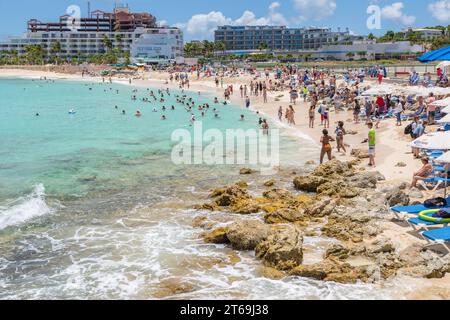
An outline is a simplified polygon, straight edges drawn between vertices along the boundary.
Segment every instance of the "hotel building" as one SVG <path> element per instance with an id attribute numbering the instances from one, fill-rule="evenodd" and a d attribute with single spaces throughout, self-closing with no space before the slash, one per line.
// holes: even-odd
<path id="1" fill-rule="evenodd" d="M 324 45 L 331 44 L 342 44 L 347 42 L 351 42 L 354 37 L 350 33 L 348 29 L 343 32 L 340 31 L 334 32 L 329 28 L 289 28 L 282 26 L 219 26 L 215 33 L 215 41 L 225 43 L 226 51 L 253 50 L 257 50 L 261 48 L 261 44 L 265 43 L 268 50 L 275 51 L 315 50 Z"/>
<path id="2" fill-rule="evenodd" d="M 28 32 L 21 37 L 14 37 L 0 44 L 0 55 L 15 50 L 20 57 L 26 53 L 26 47 L 30 45 L 40 45 L 47 53 L 47 57 L 56 56 L 66 59 L 75 58 L 83 59 L 90 55 L 102 54 L 108 51 L 105 42 L 105 38 L 110 39 L 111 47 L 130 54 L 132 60 L 144 62 L 153 62 L 173 60 L 183 55 L 183 35 L 181 29 L 166 27 L 158 27 L 155 17 L 148 13 L 131 13 L 127 7 L 116 7 L 112 13 L 104 12 L 98 10 L 88 14 L 88 17 L 75 20 L 69 15 L 61 16 L 58 22 L 43 22 L 33 19 L 28 22 Z M 53 44 L 57 42 L 60 44 L 61 49 L 58 53 L 52 52 Z"/>

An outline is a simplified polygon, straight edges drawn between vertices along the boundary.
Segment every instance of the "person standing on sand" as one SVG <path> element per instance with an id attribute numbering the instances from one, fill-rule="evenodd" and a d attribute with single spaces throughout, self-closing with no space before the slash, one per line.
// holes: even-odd
<path id="1" fill-rule="evenodd" d="M 332 159 L 332 149 L 331 142 L 336 141 L 331 137 L 329 135 L 328 130 L 325 129 L 322 131 L 323 135 L 320 141 L 322 145 L 322 147 L 320 157 L 320 164 L 323 164 L 323 161 L 324 159 L 326 153 L 330 162 Z"/>
<path id="2" fill-rule="evenodd" d="M 344 142 L 344 135 L 346 135 L 346 131 L 344 128 L 344 122 L 340 121 L 339 120 L 338 125 L 335 131 L 336 135 L 336 139 L 338 152 L 342 149 L 344 153 L 344 155 L 346 154 L 346 150 Z"/>
<path id="3" fill-rule="evenodd" d="M 375 165 L 376 145 L 376 134 L 374 126 L 372 122 L 369 122 L 367 125 L 369 129 L 368 135 L 368 139 L 365 140 L 361 143 L 367 143 L 369 144 L 369 148 L 368 152 L 369 156 L 369 166 L 373 167 L 377 166 Z"/>
<path id="4" fill-rule="evenodd" d="M 242 85 L 240 87 L 240 92 L 241 98 L 244 98 L 244 89 Z"/>
<path id="5" fill-rule="evenodd" d="M 283 112 L 283 108 L 284 107 L 280 106 L 278 112 L 278 117 L 280 122 L 282 122 Z"/>
<path id="6" fill-rule="evenodd" d="M 268 102 L 267 95 L 267 91 L 266 87 L 263 87 L 263 102 L 266 103 Z"/>
<path id="7" fill-rule="evenodd" d="M 247 96 L 245 100 L 245 104 L 247 109 L 249 109 L 251 104 L 250 98 Z"/>
<path id="8" fill-rule="evenodd" d="M 295 118 L 295 111 L 292 106 L 291 104 L 289 107 L 290 114 L 289 119 L 289 123 L 292 125 L 296 125 Z"/>
<path id="9" fill-rule="evenodd" d="M 314 104 L 312 105 L 311 106 L 309 110 L 309 128 L 314 128 L 315 117 L 316 109 L 315 105 Z"/>

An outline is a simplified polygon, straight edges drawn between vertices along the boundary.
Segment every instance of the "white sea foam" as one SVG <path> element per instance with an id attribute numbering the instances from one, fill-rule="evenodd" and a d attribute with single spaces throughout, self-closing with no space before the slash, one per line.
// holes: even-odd
<path id="1" fill-rule="evenodd" d="M 0 230 L 10 226 L 21 224 L 32 219 L 37 217 L 46 215 L 52 212 L 52 210 L 45 201 L 45 189 L 42 184 L 38 184 L 32 193 L 26 197 L 22 197 L 10 203 L 5 206 L 0 206 Z"/>

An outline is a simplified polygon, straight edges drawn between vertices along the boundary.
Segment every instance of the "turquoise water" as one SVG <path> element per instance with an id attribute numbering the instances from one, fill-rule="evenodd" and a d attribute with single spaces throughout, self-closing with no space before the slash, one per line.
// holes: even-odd
<path id="1" fill-rule="evenodd" d="M 200 230 L 191 226 L 195 217 L 212 216 L 224 221 L 237 218 L 227 214 L 200 212 L 188 208 L 204 199 L 210 189 L 242 179 L 238 174 L 240 166 L 174 165 L 171 160 L 173 130 L 181 128 L 192 130 L 189 126 L 190 114 L 173 99 L 178 92 L 172 92 L 165 103 L 139 101 L 149 93 L 146 89 L 113 84 L 60 81 L 36 81 L 20 79 L 0 79 L 0 299 L 74 299 L 237 298 L 264 299 L 288 298 L 311 299 L 324 298 L 378 297 L 371 287 L 330 285 L 298 278 L 275 282 L 261 277 L 258 273 L 259 263 L 250 252 L 239 253 L 239 262 L 234 264 L 227 260 L 235 254 L 225 246 L 206 245 L 199 238 Z M 257 118 L 252 112 L 233 106 L 211 105 L 220 111 L 221 119 L 215 119 L 211 110 L 202 121 L 205 128 L 229 129 L 236 128 L 250 129 L 257 127 Z M 318 155 L 316 146 L 307 139 L 281 137 L 281 163 L 298 166 Z M 168 291 L 171 282 L 182 283 L 191 289 L 179 294 Z M 166 111 L 167 121 L 160 121 L 162 112 L 153 113 L 152 108 L 176 106 L 176 111 Z M 211 102 L 213 97 L 186 92 L 198 103 Z M 306 239 L 310 246 L 324 250 L 325 245 L 321 239 Z M 143 115 L 140 119 L 133 115 L 139 109 Z M 246 114 L 246 122 L 238 121 L 241 114 Z M 270 178 L 261 176 L 254 179 L 264 181 Z M 77 110 L 75 115 L 67 114 L 70 109 Z M 137 95 L 138 101 L 131 101 L 131 95 Z M 202 118 L 196 110 L 197 119 Z"/>

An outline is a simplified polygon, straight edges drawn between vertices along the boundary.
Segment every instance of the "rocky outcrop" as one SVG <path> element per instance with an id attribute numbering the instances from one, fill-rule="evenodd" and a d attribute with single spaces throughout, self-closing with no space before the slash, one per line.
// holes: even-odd
<path id="1" fill-rule="evenodd" d="M 264 215 L 264 219 L 267 224 L 271 224 L 290 223 L 304 222 L 306 219 L 306 217 L 304 213 L 304 210 L 298 209 L 299 210 L 286 208 L 287 209 L 280 209 L 273 212 L 267 213 Z"/>
<path id="2" fill-rule="evenodd" d="M 355 157 L 359 159 L 367 159 L 369 158 L 369 154 L 367 149 L 354 149 L 352 150 L 351 151 L 351 156 Z"/>
<path id="3" fill-rule="evenodd" d="M 256 171 L 250 168 L 243 168 L 241 169 L 240 170 L 240 174 L 243 175 L 250 175 L 254 173 L 256 173 Z"/>
<path id="4" fill-rule="evenodd" d="M 201 235 L 201 236 L 206 243 L 222 244 L 226 244 L 230 242 L 229 241 L 227 237 L 228 228 L 219 228 L 210 232 L 206 232 Z"/>
<path id="5" fill-rule="evenodd" d="M 399 188 L 395 188 L 393 189 L 387 193 L 385 197 L 387 202 L 390 207 L 396 206 L 398 205 L 405 206 L 409 205 L 410 201 L 409 197 L 404 191 Z"/>
<path id="6" fill-rule="evenodd" d="M 345 263 L 339 263 L 330 259 L 323 261 L 323 262 L 311 265 L 305 265 L 299 266 L 295 268 L 289 272 L 290 275 L 316 279 L 317 280 L 334 282 L 347 284 L 350 283 L 355 283 L 359 281 L 367 281 L 369 277 L 368 273 L 364 267 L 353 267 L 349 264 Z"/>
<path id="7" fill-rule="evenodd" d="M 310 176 L 306 176 L 296 177 L 294 180 L 294 185 L 297 190 L 307 192 L 317 192 L 318 187 L 327 182 L 327 180 L 322 177 L 319 177 L 311 175 Z"/>
<path id="8" fill-rule="evenodd" d="M 281 271 L 290 270 L 302 264 L 303 258 L 303 238 L 300 230 L 292 225 L 284 225 L 272 230 L 265 241 L 261 242 L 256 248 L 255 252 L 257 257 L 263 260 L 263 261 L 266 266 L 273 267 Z"/>
<path id="9" fill-rule="evenodd" d="M 241 221 L 233 223 L 228 229 L 226 233 L 226 236 L 229 241 L 234 249 L 239 250 L 254 250 L 256 246 L 268 237 L 270 231 L 270 227 L 262 222 L 255 220 L 249 220 L 245 221 Z"/>

